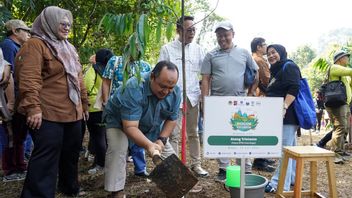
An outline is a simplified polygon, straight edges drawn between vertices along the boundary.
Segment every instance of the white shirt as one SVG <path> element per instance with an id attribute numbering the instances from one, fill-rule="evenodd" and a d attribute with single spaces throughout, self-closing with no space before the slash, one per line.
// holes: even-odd
<path id="1" fill-rule="evenodd" d="M 186 80 L 186 92 L 187 96 L 190 101 L 191 105 L 194 106 L 198 104 L 200 97 L 201 93 L 199 83 L 200 77 L 199 79 L 200 73 L 201 65 L 205 55 L 205 51 L 203 50 L 201 46 L 195 43 L 190 43 L 185 46 L 185 58 Z M 182 62 L 182 43 L 177 39 L 173 41 L 162 46 L 160 53 L 159 59 L 158 61 L 166 60 L 172 62 L 178 67 L 179 71 L 179 79 L 177 83 L 181 90 L 182 95 L 183 93 L 183 85 Z"/>

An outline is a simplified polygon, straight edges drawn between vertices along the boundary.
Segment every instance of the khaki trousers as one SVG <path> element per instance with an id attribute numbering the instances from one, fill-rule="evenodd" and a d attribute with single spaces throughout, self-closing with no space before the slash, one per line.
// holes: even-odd
<path id="1" fill-rule="evenodd" d="M 120 129 L 116 128 L 108 128 L 106 132 L 107 142 L 107 149 L 105 161 L 105 190 L 111 192 L 119 191 L 124 189 L 126 178 L 126 162 L 128 151 L 128 139 L 124 132 Z M 170 155 L 175 153 L 171 146 L 169 142 L 167 142 L 161 154 L 162 158 L 165 158 Z"/>
<path id="2" fill-rule="evenodd" d="M 187 132 L 187 141 L 188 143 L 191 160 L 191 167 L 199 166 L 201 165 L 200 152 L 200 145 L 199 136 L 197 131 L 198 119 L 198 104 L 195 106 L 193 108 L 188 98 L 187 99 L 187 107 L 188 107 L 186 116 L 187 124 L 186 130 Z M 176 127 L 175 128 L 170 136 L 170 142 L 173 148 L 178 155 L 179 155 L 179 144 L 181 135 L 182 121 L 182 109 L 180 109 L 179 115 Z"/>
<path id="3" fill-rule="evenodd" d="M 335 152 L 342 152 L 346 149 L 344 149 L 344 144 L 346 137 L 349 132 L 350 128 L 350 123 L 349 125 L 350 119 L 350 110 L 348 105 L 344 105 L 337 108 L 333 108 L 327 107 L 326 108 L 327 111 L 331 120 L 333 121 L 334 129 L 332 136 L 331 143 L 332 150 Z"/>

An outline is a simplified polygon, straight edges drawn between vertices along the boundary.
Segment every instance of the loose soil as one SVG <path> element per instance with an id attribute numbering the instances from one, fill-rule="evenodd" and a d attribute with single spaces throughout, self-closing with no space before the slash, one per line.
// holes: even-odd
<path id="1" fill-rule="evenodd" d="M 199 178 L 199 183 L 204 189 L 198 193 L 190 193 L 185 197 L 193 198 L 197 197 L 214 198 L 223 198 L 230 197 L 230 194 L 224 188 L 223 184 L 213 181 L 218 171 L 218 166 L 216 160 L 212 159 L 203 159 L 202 163 L 204 168 L 209 171 L 210 176 L 206 178 Z M 158 189 L 154 183 L 149 180 L 134 176 L 133 171 L 133 163 L 128 163 L 128 173 L 125 190 L 128 197 L 166 197 L 164 193 Z M 101 198 L 106 197 L 107 193 L 103 189 L 103 176 L 93 176 L 86 174 L 91 164 L 84 159 L 81 158 L 79 172 L 81 185 L 87 193 L 86 198 Z M 345 198 L 351 197 L 352 191 L 352 158 L 351 160 L 342 165 L 335 165 L 337 187 L 338 197 Z M 0 198 L 10 198 L 19 197 L 22 188 L 23 182 L 11 182 L 5 183 L 0 180 Z M 328 178 L 327 176 L 325 163 L 321 162 L 318 162 L 318 191 L 324 196 L 329 197 Z M 298 145 L 310 145 L 310 137 L 308 131 L 303 131 L 302 136 L 298 138 Z M 309 189 L 309 164 L 306 162 L 305 167 L 303 183 L 303 189 Z M 319 133 L 312 132 L 313 142 L 317 142 L 325 133 L 325 130 Z M 269 179 L 270 179 L 273 174 L 260 171 L 253 170 L 254 175 L 255 174 L 261 175 Z M 151 172 L 154 167 L 149 157 L 147 161 L 148 172 Z M 270 198 L 274 197 L 274 194 L 265 193 L 265 197 Z M 61 198 L 66 197 L 61 194 L 57 194 L 56 198 Z M 347 151 L 351 152 L 351 148 Z"/>

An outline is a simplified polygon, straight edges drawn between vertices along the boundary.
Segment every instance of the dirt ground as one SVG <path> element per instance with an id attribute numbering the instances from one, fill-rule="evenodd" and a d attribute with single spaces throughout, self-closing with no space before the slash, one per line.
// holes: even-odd
<path id="1" fill-rule="evenodd" d="M 185 197 L 193 198 L 197 197 L 222 198 L 230 197 L 230 194 L 224 188 L 223 184 L 213 181 L 218 171 L 216 160 L 212 159 L 203 159 L 202 163 L 204 168 L 209 171 L 210 176 L 206 178 L 199 178 L 199 183 L 204 189 L 198 193 L 188 193 Z M 154 183 L 149 180 L 134 176 L 133 171 L 133 163 L 128 163 L 128 175 L 125 189 L 128 197 L 166 197 L 164 193 L 158 189 Z M 80 162 L 80 177 L 81 185 L 87 193 L 87 195 L 83 197 L 92 198 L 101 198 L 106 197 L 107 193 L 103 189 L 103 176 L 91 176 L 86 173 L 91 163 L 83 159 Z M 344 198 L 351 197 L 352 191 L 352 158 L 351 160 L 342 165 L 335 165 L 338 197 Z M 0 198 L 10 198 L 19 197 L 23 182 L 13 182 L 5 183 L 0 180 Z M 318 162 L 318 191 L 324 196 L 329 197 L 327 175 L 325 165 L 323 162 Z M 308 131 L 303 131 L 302 136 L 298 138 L 298 145 L 310 145 L 310 137 Z M 303 186 L 304 189 L 309 189 L 309 166 L 306 162 L 305 167 Z M 317 142 L 325 133 L 325 131 L 321 131 L 320 133 L 312 133 L 313 142 Z M 253 174 L 258 174 L 270 179 L 272 174 L 255 170 L 253 170 Z M 149 158 L 148 161 L 148 172 L 151 172 L 154 166 Z M 265 194 L 266 198 L 274 197 L 274 194 Z M 63 198 L 64 196 L 60 194 L 56 194 L 58 198 Z"/>

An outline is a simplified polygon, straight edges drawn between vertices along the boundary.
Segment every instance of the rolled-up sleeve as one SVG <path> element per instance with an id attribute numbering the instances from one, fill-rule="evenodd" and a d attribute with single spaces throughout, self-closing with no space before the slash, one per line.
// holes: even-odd
<path id="1" fill-rule="evenodd" d="M 124 120 L 135 121 L 140 120 L 142 115 L 143 109 L 141 103 L 141 99 L 142 101 L 143 97 L 142 93 L 139 88 L 126 87 L 123 91 L 120 87 L 120 92 L 121 90 L 122 94 L 116 95 L 121 105 L 120 112 L 121 110 L 121 119 Z"/>

